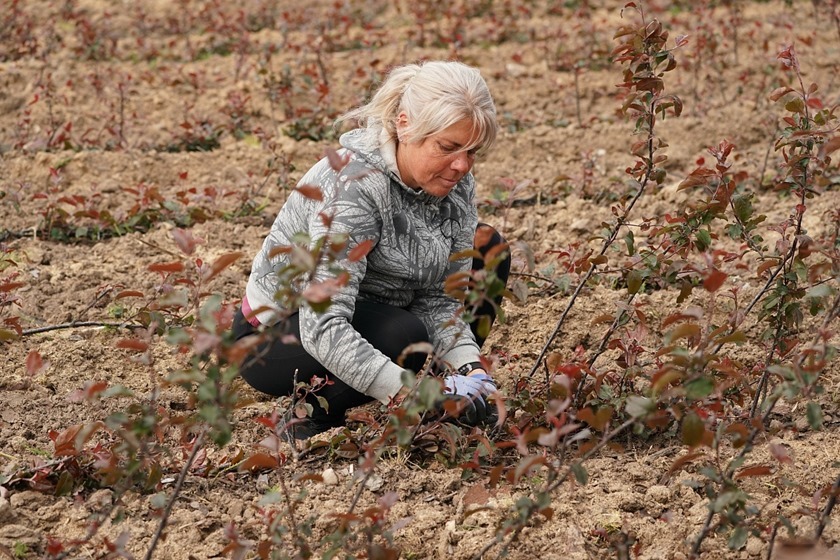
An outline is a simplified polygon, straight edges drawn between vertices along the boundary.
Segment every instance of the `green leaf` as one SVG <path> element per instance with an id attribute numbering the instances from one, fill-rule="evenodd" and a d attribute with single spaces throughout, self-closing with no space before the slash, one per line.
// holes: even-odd
<path id="1" fill-rule="evenodd" d="M 624 240 L 627 247 L 627 251 L 628 255 L 632 257 L 635 253 L 635 245 L 633 232 L 628 230 L 627 234 L 624 236 Z"/>
<path id="2" fill-rule="evenodd" d="M 801 97 L 797 97 L 785 103 L 785 109 L 792 113 L 803 113 L 805 109 L 805 104 Z"/>
<path id="3" fill-rule="evenodd" d="M 812 429 L 817 430 L 821 428 L 824 422 L 823 413 L 819 404 L 815 402 L 809 402 L 807 406 L 806 413 L 809 425 Z"/>
<path id="4" fill-rule="evenodd" d="M 705 425 L 703 421 L 695 411 L 689 411 L 683 418 L 681 428 L 682 442 L 690 447 L 694 447 L 702 442 L 705 431 Z"/>
<path id="5" fill-rule="evenodd" d="M 579 463 L 575 463 L 570 467 L 573 473 L 577 482 L 582 485 L 587 485 L 589 476 L 587 470 Z"/>
<path id="6" fill-rule="evenodd" d="M 708 377 L 701 377 L 703 378 L 696 379 L 690 382 L 685 385 L 686 395 L 688 398 L 696 400 L 702 399 L 710 395 L 714 389 L 714 381 Z"/>
<path id="7" fill-rule="evenodd" d="M 72 475 L 67 471 L 63 471 L 59 477 L 58 481 L 55 488 L 55 496 L 62 496 L 69 495 L 72 493 L 74 485 L 74 479 Z"/>
<path id="8" fill-rule="evenodd" d="M 417 392 L 418 398 L 421 404 L 425 409 L 430 410 L 434 408 L 436 403 L 442 396 L 441 383 L 436 379 L 428 376 L 423 378 L 419 385 Z"/>
<path id="9" fill-rule="evenodd" d="M 5 329 L 0 329 L 0 342 L 4 341 L 8 341 L 17 339 L 18 337 L 17 333 L 13 331 Z"/>
<path id="10" fill-rule="evenodd" d="M 752 195 L 741 194 L 734 197 L 732 199 L 735 215 L 741 222 L 746 223 L 750 220 L 754 211 L 752 204 Z"/>
<path id="11" fill-rule="evenodd" d="M 642 272 L 638 270 L 631 270 L 627 276 L 627 285 L 629 294 L 634 294 L 638 293 L 642 286 L 644 282 L 644 276 Z"/>
<path id="12" fill-rule="evenodd" d="M 329 404 L 326 398 L 320 395 L 315 395 L 316 398 L 321 408 L 327 413 L 329 413 Z"/>
<path id="13" fill-rule="evenodd" d="M 653 402 L 650 398 L 634 395 L 627 398 L 626 411 L 629 416 L 633 418 L 642 418 L 651 412 L 655 406 Z"/>
<path id="14" fill-rule="evenodd" d="M 733 532 L 730 537 L 728 541 L 728 547 L 732 550 L 738 550 L 744 547 L 746 543 L 747 539 L 749 535 L 749 531 L 743 526 L 738 526 Z"/>
<path id="15" fill-rule="evenodd" d="M 168 498 L 165 492 L 158 492 L 150 497 L 149 502 L 152 509 L 163 509 L 166 505 L 168 501 Z"/>
<path id="16" fill-rule="evenodd" d="M 696 240 L 697 246 L 699 250 L 704 251 L 710 247 L 712 239 L 709 230 L 701 229 L 696 232 Z"/>
<path id="17" fill-rule="evenodd" d="M 491 326 L 491 321 L 489 315 L 481 315 L 478 320 L 477 334 L 481 337 L 486 339 L 489 335 Z"/>

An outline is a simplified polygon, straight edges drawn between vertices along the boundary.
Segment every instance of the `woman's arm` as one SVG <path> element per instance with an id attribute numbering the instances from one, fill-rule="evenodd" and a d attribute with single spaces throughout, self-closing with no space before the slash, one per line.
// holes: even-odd
<path id="1" fill-rule="evenodd" d="M 374 173 L 361 177 L 354 173 L 342 173 L 342 179 L 334 190 L 330 188 L 317 212 L 310 217 L 309 234 L 312 241 L 327 236 L 346 236 L 346 248 L 341 258 L 334 264 L 341 272 L 337 274 L 327 263 L 320 262 L 310 286 L 326 282 L 338 282 L 342 284 L 332 297 L 330 306 L 324 312 L 317 312 L 305 303 L 300 310 L 301 343 L 304 348 L 329 371 L 356 390 L 386 403 L 401 387 L 402 369 L 362 337 L 350 324 L 354 313 L 360 285 L 367 271 L 367 258 L 363 256 L 351 261 L 346 254 L 361 244 L 369 242 L 374 246 L 380 241 L 382 227 L 381 216 L 375 197 L 382 192 L 382 185 L 376 181 L 388 181 L 382 174 Z"/>

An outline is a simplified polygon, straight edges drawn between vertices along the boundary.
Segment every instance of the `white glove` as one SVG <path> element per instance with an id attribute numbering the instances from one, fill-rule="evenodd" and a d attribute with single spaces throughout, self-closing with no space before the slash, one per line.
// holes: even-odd
<path id="1" fill-rule="evenodd" d="M 495 383 L 490 376 L 484 373 L 468 376 L 457 374 L 450 375 L 444 378 L 444 398 L 439 407 L 446 410 L 442 403 L 454 400 L 457 404 L 457 416 L 451 417 L 458 422 L 472 426 L 482 423 L 495 422 L 498 417 L 495 405 L 487 401 L 487 397 L 497 391 Z"/>

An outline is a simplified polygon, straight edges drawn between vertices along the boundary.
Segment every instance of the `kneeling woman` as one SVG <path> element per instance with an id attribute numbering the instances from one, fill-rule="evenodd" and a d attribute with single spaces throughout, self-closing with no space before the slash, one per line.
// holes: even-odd
<path id="1" fill-rule="evenodd" d="M 453 61 L 395 67 L 369 103 L 348 113 L 342 119 L 355 119 L 363 126 L 342 135 L 340 154 L 347 162 L 339 171 L 325 157 L 304 175 L 299 183 L 318 186 L 323 194 L 321 201 L 293 192 L 281 210 L 253 263 L 245 295 L 233 326 L 237 339 L 267 328 L 275 331 L 243 364 L 242 377 L 255 389 L 274 396 L 293 394 L 295 380 L 308 382 L 314 375 L 331 381 L 317 392 L 329 405 L 325 411 L 310 394 L 314 413 L 293 431 L 296 438 L 305 438 L 343 423 L 346 409 L 377 399 L 385 404 L 401 390 L 402 367 L 395 363 L 409 344 L 425 341 L 433 343 L 437 356 L 451 373 L 444 378 L 446 392 L 472 400 L 483 399 L 497 389 L 480 362 L 481 338 L 457 316 L 461 304 L 444 292 L 444 281 L 450 274 L 483 267 L 482 259 L 461 258 L 451 262 L 451 256 L 472 249 L 476 238 L 475 182 L 471 172 L 476 155 L 491 149 L 498 131 L 495 107 L 486 84 L 477 70 Z M 304 303 L 298 311 L 281 309 L 277 302 L 278 272 L 289 264 L 287 252 L 277 249 L 290 246 L 299 232 L 315 240 L 327 235 L 346 235 L 349 251 L 360 244 L 371 249 L 364 257 L 336 263 L 350 275 L 325 312 L 316 312 Z M 497 232 L 479 235 L 482 255 L 502 241 Z M 326 263 L 317 267 L 314 282 L 334 277 Z M 424 359 L 415 355 L 403 365 L 418 371 Z M 510 264 L 507 258 L 496 273 L 505 282 Z M 487 303 L 477 312 L 495 318 L 494 305 Z M 333 217 L 327 226 L 321 214 Z M 301 342 L 289 343 L 289 333 Z"/>

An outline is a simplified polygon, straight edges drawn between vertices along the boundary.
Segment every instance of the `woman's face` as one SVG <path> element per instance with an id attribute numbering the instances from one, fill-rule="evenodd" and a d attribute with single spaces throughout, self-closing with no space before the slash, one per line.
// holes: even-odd
<path id="1" fill-rule="evenodd" d="M 401 178 L 406 185 L 415 189 L 421 189 L 428 194 L 438 197 L 445 197 L 454 187 L 472 168 L 475 158 L 475 151 L 462 149 L 472 143 L 475 132 L 473 123 L 469 120 L 461 120 L 436 134 L 417 142 L 405 142 L 397 144 L 397 163 Z M 400 113 L 397 122 L 397 132 L 401 132 L 409 125 L 405 113 Z"/>

